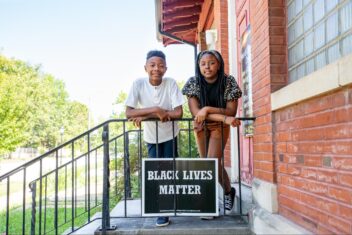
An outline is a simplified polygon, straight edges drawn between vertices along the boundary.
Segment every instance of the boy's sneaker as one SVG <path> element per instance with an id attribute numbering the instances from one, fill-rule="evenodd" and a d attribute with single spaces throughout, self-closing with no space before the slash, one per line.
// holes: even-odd
<path id="1" fill-rule="evenodd" d="M 170 223 L 169 218 L 170 217 L 158 217 L 156 222 L 156 226 L 160 227 L 165 226 L 166 226 Z"/>
<path id="2" fill-rule="evenodd" d="M 225 209 L 228 210 L 232 210 L 234 202 L 234 200 L 236 192 L 235 188 L 231 188 L 231 189 L 230 193 L 226 194 L 225 195 Z"/>

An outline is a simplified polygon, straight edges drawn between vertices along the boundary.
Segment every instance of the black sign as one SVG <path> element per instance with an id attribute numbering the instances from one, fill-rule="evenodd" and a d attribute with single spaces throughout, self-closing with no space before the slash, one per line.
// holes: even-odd
<path id="1" fill-rule="evenodd" d="M 219 207 L 217 197 L 218 199 L 217 181 L 218 183 L 217 159 L 210 158 L 202 159 L 196 159 L 178 158 L 174 160 L 169 158 L 163 159 L 143 159 L 142 174 L 142 216 L 170 216 L 174 215 L 203 216 L 218 216 Z"/>

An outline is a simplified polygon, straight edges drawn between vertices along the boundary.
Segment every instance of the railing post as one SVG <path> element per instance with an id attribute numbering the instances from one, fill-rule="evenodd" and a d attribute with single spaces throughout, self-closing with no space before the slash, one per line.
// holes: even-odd
<path id="1" fill-rule="evenodd" d="M 29 186 L 31 190 L 32 194 L 32 202 L 31 219 L 31 235 L 37 234 L 35 232 L 36 216 L 36 182 L 34 182 L 29 185 Z"/>
<path id="2" fill-rule="evenodd" d="M 110 221 L 109 200 L 109 192 L 110 188 L 109 175 L 109 161 L 110 163 L 109 154 L 109 128 L 108 123 L 104 125 L 103 130 L 102 136 L 103 146 L 103 155 L 104 153 L 103 160 L 103 188 L 102 217 L 102 225 L 100 229 L 98 230 L 101 230 L 103 234 L 106 234 L 107 229 L 108 230 L 115 230 L 117 226 L 110 226 Z"/>
<path id="3" fill-rule="evenodd" d="M 129 155 L 130 157 L 129 150 L 129 132 L 125 132 L 125 155 L 124 159 L 125 175 L 125 195 L 126 199 L 131 198 L 131 190 L 130 173 L 130 160 Z"/>

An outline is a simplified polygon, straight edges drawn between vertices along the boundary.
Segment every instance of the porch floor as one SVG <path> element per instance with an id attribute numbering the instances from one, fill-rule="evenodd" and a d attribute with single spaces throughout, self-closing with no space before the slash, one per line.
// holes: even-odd
<path id="1" fill-rule="evenodd" d="M 187 234 L 217 235 L 238 234 L 252 234 L 249 227 L 248 221 L 248 217 L 236 215 L 234 211 L 238 211 L 238 198 L 232 212 L 226 215 L 221 215 L 213 220 L 203 220 L 198 217 L 184 217 L 180 216 L 174 217 L 170 217 L 170 225 L 163 227 L 156 227 L 155 223 L 156 221 L 156 217 L 141 217 L 141 203 L 140 199 L 130 200 L 126 200 L 127 215 L 128 219 L 124 217 L 125 207 L 124 201 L 119 202 L 110 214 L 111 218 L 110 223 L 111 226 L 116 226 L 116 230 L 107 231 L 107 234 L 117 234 L 121 235 L 144 234 L 166 235 Z M 99 228 L 101 225 L 101 219 L 96 219 L 96 220 L 73 233 L 74 234 L 102 234 Z M 101 217 L 101 213 L 97 213 L 92 219 Z M 221 209 L 220 214 L 223 214 Z M 113 218 L 115 217 L 121 217 L 119 218 Z"/>

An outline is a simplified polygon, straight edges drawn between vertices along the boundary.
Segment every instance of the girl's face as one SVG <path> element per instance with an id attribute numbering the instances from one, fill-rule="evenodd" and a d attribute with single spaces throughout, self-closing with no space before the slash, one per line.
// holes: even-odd
<path id="1" fill-rule="evenodd" d="M 145 70 L 148 74 L 150 82 L 152 85 L 157 86 L 161 84 L 162 80 L 163 77 L 167 69 L 165 60 L 159 57 L 155 56 L 148 59 L 145 65 Z"/>
<path id="2" fill-rule="evenodd" d="M 206 54 L 202 56 L 199 61 L 199 66 L 201 74 L 203 75 L 205 79 L 208 83 L 212 83 L 216 81 L 217 77 L 217 74 L 220 68 L 220 64 L 219 62 L 214 55 L 210 54 Z"/>

